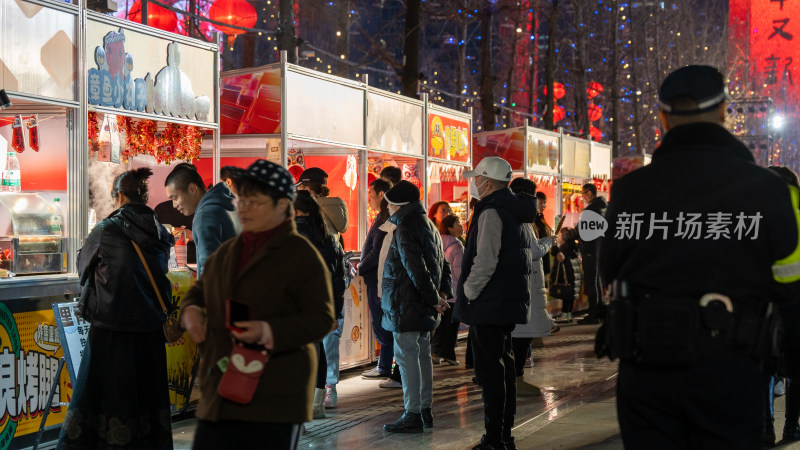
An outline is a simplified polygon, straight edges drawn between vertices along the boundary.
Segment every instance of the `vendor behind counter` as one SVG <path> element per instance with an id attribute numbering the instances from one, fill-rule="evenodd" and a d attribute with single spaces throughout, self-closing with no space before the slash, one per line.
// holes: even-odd
<path id="1" fill-rule="evenodd" d="M 174 227 L 184 227 L 191 231 L 194 214 L 187 216 L 184 215 L 174 208 L 170 199 L 160 203 L 153 209 L 161 224 L 168 224 Z M 187 243 L 187 264 L 196 264 L 196 247 L 193 240 L 189 240 Z"/>

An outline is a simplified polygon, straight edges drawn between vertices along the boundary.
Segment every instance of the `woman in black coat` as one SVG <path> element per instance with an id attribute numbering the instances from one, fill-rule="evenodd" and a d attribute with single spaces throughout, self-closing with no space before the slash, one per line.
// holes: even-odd
<path id="1" fill-rule="evenodd" d="M 78 255 L 78 267 L 82 288 L 79 308 L 85 319 L 91 322 L 88 342 L 85 347 L 71 401 L 61 432 L 58 449 L 127 448 L 172 449 L 171 415 L 167 379 L 165 340 L 161 326 L 165 318 L 154 287 L 132 242 L 140 247 L 164 302 L 171 301 L 171 285 L 166 276 L 169 251 L 174 242 L 172 235 L 158 222 L 153 211 L 146 204 L 148 199 L 147 180 L 153 173 L 148 167 L 122 173 L 114 181 L 111 194 L 117 209 L 95 226 Z"/>
<path id="2" fill-rule="evenodd" d="M 580 294 L 581 273 L 580 264 L 578 260 L 578 252 L 577 233 L 575 229 L 569 228 L 564 228 L 560 231 L 558 245 L 554 245 L 551 249 L 551 253 L 555 256 L 554 265 L 550 273 L 550 283 L 551 289 L 554 284 L 569 284 L 571 288 L 569 292 L 573 295 L 568 298 L 562 298 L 562 310 L 561 319 L 557 320 L 558 323 L 568 323 L 572 322 L 572 316 L 575 300 Z"/>
<path id="3" fill-rule="evenodd" d="M 345 284 L 344 255 L 343 249 L 337 238 L 330 234 L 321 212 L 320 207 L 309 191 L 299 190 L 294 203 L 295 209 L 295 221 L 298 233 L 307 238 L 319 251 L 332 277 L 334 308 L 337 320 L 337 328 L 330 333 L 342 332 L 338 329 L 338 325 L 343 316 L 343 311 Z M 338 349 L 339 341 L 338 337 L 331 340 L 330 345 L 336 346 L 335 351 L 326 351 L 324 343 L 320 342 L 317 349 L 319 357 L 316 388 L 314 398 L 314 418 L 325 418 L 325 398 L 330 397 L 329 404 L 333 408 L 338 400 L 335 381 L 332 385 L 326 385 L 329 370 L 336 371 L 335 378 L 338 382 Z M 328 354 L 337 360 L 329 362 Z"/>

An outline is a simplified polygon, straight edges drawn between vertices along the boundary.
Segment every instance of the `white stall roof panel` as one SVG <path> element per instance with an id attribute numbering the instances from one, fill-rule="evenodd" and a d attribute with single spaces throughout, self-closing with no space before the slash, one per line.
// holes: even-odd
<path id="1" fill-rule="evenodd" d="M 77 101 L 77 51 L 75 30 L 77 18 L 74 14 L 19 0 L 0 0 L 0 61 L 0 89 L 69 101 Z"/>
<path id="2" fill-rule="evenodd" d="M 564 176 L 573 177 L 577 176 L 575 172 L 575 152 L 576 142 L 573 140 L 566 137 L 562 141 L 562 173 Z"/>
<path id="3" fill-rule="evenodd" d="M 575 146 L 574 169 L 574 176 L 582 178 L 591 178 L 590 155 L 590 142 L 582 140 L 583 141 L 576 142 Z"/>
<path id="4" fill-rule="evenodd" d="M 339 84 L 329 80 L 287 70 L 286 77 L 287 94 L 285 100 L 287 113 L 286 132 L 294 137 L 305 137 L 360 146 L 364 146 L 364 91 L 355 87 Z"/>
<path id="5" fill-rule="evenodd" d="M 611 146 L 594 143 L 593 142 L 591 152 L 591 168 L 592 176 L 596 178 L 611 178 Z"/>
<path id="6" fill-rule="evenodd" d="M 422 138 L 423 118 L 423 109 L 421 105 L 402 101 L 402 100 L 370 92 L 367 95 L 368 105 L 367 118 L 368 134 L 368 147 L 372 150 L 380 150 L 422 156 L 423 152 Z"/>

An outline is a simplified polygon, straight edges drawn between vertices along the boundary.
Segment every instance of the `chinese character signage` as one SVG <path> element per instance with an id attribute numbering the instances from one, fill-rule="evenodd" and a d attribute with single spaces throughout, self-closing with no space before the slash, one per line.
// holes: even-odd
<path id="1" fill-rule="evenodd" d="M 748 74 L 738 73 L 733 75 L 740 84 L 746 79 L 751 83 L 741 88 L 754 90 L 757 95 L 770 96 L 777 99 L 788 97 L 789 101 L 800 97 L 798 92 L 800 53 L 800 0 L 730 0 L 730 21 L 731 57 L 733 62 L 743 56 L 749 61 Z"/>
<path id="2" fill-rule="evenodd" d="M 55 388 L 53 404 L 68 401 L 72 393 L 72 386 L 66 370 L 62 371 L 60 378 L 55 381 L 55 375 L 63 352 L 60 339 L 56 329 L 53 310 L 36 311 L 12 314 L 4 304 L 0 302 L 0 415 L 3 419 L 0 423 L 0 448 L 8 448 L 14 437 L 36 432 L 40 424 L 42 415 L 48 406 L 51 412 L 48 417 L 47 426 L 63 422 L 66 408 L 46 404 L 51 388 Z"/>
<path id="3" fill-rule="evenodd" d="M 434 113 L 428 113 L 429 137 L 429 145 L 428 153 L 429 157 L 444 159 L 459 162 L 470 162 L 470 125 L 468 121 L 461 119 L 457 119 Z"/>

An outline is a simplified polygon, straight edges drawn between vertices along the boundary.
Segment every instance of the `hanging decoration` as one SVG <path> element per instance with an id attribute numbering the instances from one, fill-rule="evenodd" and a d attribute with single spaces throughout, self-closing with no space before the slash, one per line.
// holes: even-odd
<path id="1" fill-rule="evenodd" d="M 594 126 L 590 126 L 590 135 L 592 140 L 596 141 L 600 141 L 602 137 L 602 133 L 600 129 Z"/>
<path id="2" fill-rule="evenodd" d="M 603 93 L 603 87 L 599 82 L 593 81 L 588 84 L 587 91 L 587 95 L 588 99 L 592 99 Z"/>
<path id="3" fill-rule="evenodd" d="M 178 22 L 177 14 L 154 3 L 148 3 L 147 24 L 149 26 L 170 32 L 175 32 Z M 127 19 L 135 22 L 142 23 L 141 0 L 136 0 L 127 14 Z"/>
<path id="4" fill-rule="evenodd" d="M 344 181 L 346 186 L 352 190 L 354 190 L 357 186 L 358 177 L 357 172 L 357 161 L 355 155 L 347 155 L 346 171 L 344 177 Z"/>
<path id="5" fill-rule="evenodd" d="M 99 141 L 99 126 L 97 114 L 96 112 L 88 112 L 88 144 L 90 153 L 99 151 L 100 146 Z"/>
<path id="6" fill-rule="evenodd" d="M 14 116 L 14 121 L 12 125 L 12 141 L 11 143 L 12 147 L 16 152 L 21 153 L 25 150 L 25 140 L 23 130 L 23 123 L 22 116 L 18 114 Z"/>
<path id="7" fill-rule="evenodd" d="M 555 105 L 553 109 L 553 121 L 556 122 L 563 120 L 566 116 L 565 110 L 563 106 L 559 105 Z"/>
<path id="8" fill-rule="evenodd" d="M 126 147 L 122 155 L 126 162 L 132 157 L 140 154 L 153 156 L 158 163 L 170 164 L 174 161 L 187 161 L 198 159 L 200 155 L 203 136 L 201 131 L 196 127 L 188 125 L 180 125 L 168 122 L 163 132 L 158 132 L 158 125 L 156 121 L 149 120 L 135 121 L 127 116 L 124 121 L 124 128 L 126 135 Z"/>
<path id="9" fill-rule="evenodd" d="M 559 82 L 554 82 L 553 85 L 553 95 L 554 99 L 558 100 L 564 97 L 566 93 L 564 84 L 563 84 Z M 544 90 L 544 94 L 547 95 L 547 88 L 545 85 Z"/>
<path id="10" fill-rule="evenodd" d="M 257 23 L 257 13 L 254 7 L 248 2 L 244 0 L 216 0 L 211 6 L 208 12 L 211 19 L 217 21 L 237 26 L 248 28 L 252 28 Z M 226 34 L 227 38 L 228 47 L 232 47 L 236 36 L 245 33 L 245 31 L 237 28 L 232 28 L 215 24 L 214 27 L 220 31 Z"/>
<path id="11" fill-rule="evenodd" d="M 40 151 L 39 150 L 39 139 L 38 120 L 38 116 L 39 115 L 35 114 L 31 116 L 26 124 L 28 131 L 28 146 L 36 152 Z"/>
<path id="12" fill-rule="evenodd" d="M 588 116 L 590 121 L 595 121 L 599 120 L 602 116 L 602 108 L 594 103 L 590 103 L 588 107 Z"/>
<path id="13" fill-rule="evenodd" d="M 304 154 L 302 149 L 291 148 L 288 153 L 288 170 L 292 175 L 294 177 L 295 183 L 299 182 L 300 176 L 305 169 Z"/>

